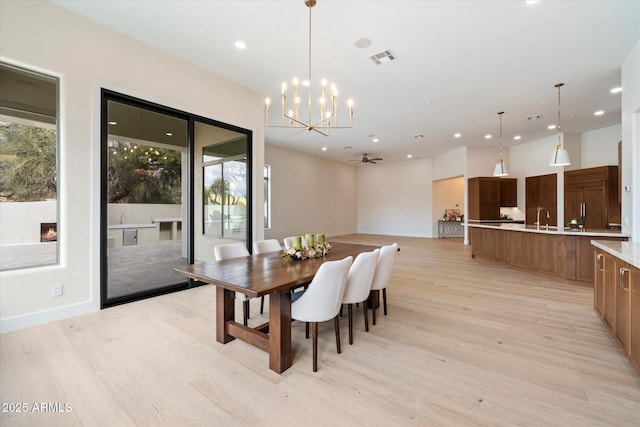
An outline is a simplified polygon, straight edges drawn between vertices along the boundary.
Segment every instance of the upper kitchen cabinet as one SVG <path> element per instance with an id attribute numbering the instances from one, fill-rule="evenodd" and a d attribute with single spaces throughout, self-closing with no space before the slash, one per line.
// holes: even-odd
<path id="1" fill-rule="evenodd" d="M 618 177 L 618 166 L 604 166 L 564 172 L 565 187 L 564 192 L 564 216 L 567 221 L 572 219 L 583 218 L 585 229 L 600 230 L 619 227 L 621 215 L 620 209 Z"/>
<path id="2" fill-rule="evenodd" d="M 544 175 L 527 177 L 525 181 L 526 214 L 526 224 L 533 225 L 536 221 L 538 208 L 545 208 L 548 212 L 543 211 L 541 213 L 544 219 L 544 223 L 554 226 L 557 225 L 557 176 L 555 173 Z M 547 213 L 549 213 L 547 220 Z"/>
<path id="3" fill-rule="evenodd" d="M 477 177 L 468 179 L 468 214 L 470 220 L 500 220 L 500 207 L 510 207 L 517 206 L 517 179 L 511 178 L 483 177 Z"/>
<path id="4" fill-rule="evenodd" d="M 517 178 L 500 178 L 500 207 L 517 207 Z"/>

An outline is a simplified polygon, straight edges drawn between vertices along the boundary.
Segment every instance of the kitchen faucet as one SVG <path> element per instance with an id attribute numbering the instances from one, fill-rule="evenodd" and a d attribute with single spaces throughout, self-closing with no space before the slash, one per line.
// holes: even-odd
<path id="1" fill-rule="evenodd" d="M 537 207 L 537 219 L 536 223 L 537 229 L 538 231 L 540 228 L 540 215 L 542 211 L 542 210 L 546 210 L 547 213 L 546 214 L 547 219 L 551 218 L 550 217 L 550 214 L 547 208 L 543 207 Z M 548 222 L 547 220 L 546 228 L 548 231 Z"/>

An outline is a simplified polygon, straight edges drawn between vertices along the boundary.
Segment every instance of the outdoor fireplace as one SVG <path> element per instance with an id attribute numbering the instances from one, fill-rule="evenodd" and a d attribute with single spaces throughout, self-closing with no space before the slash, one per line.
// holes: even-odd
<path id="1" fill-rule="evenodd" d="M 40 242 L 52 242 L 57 241 L 57 223 L 53 222 L 40 223 Z"/>

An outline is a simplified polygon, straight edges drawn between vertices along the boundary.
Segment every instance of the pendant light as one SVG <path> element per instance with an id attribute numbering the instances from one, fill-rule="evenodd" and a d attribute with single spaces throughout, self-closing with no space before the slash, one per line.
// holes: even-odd
<path id="1" fill-rule="evenodd" d="M 493 176 L 498 177 L 508 176 L 507 168 L 506 167 L 502 155 L 502 116 L 505 112 L 498 112 L 500 125 L 499 142 L 499 159 L 496 164 L 494 168 Z"/>
<path id="2" fill-rule="evenodd" d="M 549 164 L 551 166 L 565 166 L 572 165 L 567 151 L 564 147 L 563 140 L 563 134 L 561 129 L 560 108 L 560 89 L 565 83 L 559 83 L 554 86 L 558 89 L 558 120 L 557 124 L 558 134 L 558 143 L 556 147 L 552 153 L 551 158 Z"/>

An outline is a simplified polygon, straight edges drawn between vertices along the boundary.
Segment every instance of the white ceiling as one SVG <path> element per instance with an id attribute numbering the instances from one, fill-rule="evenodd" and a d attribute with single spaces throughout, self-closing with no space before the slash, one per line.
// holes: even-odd
<path id="1" fill-rule="evenodd" d="M 507 146 L 531 141 L 555 133 L 546 128 L 557 120 L 557 92 L 553 85 L 562 81 L 562 127 L 565 132 L 579 133 L 620 123 L 621 94 L 611 95 L 610 89 L 621 84 L 620 66 L 640 36 L 640 1 L 542 1 L 528 6 L 524 0 L 502 1 L 356 1 L 319 0 L 312 10 L 312 75 L 337 82 L 342 98 L 355 100 L 354 126 L 350 129 L 332 131 L 328 138 L 307 130 L 293 135 L 286 129 L 266 128 L 266 142 L 339 160 L 355 159 L 366 153 L 391 161 L 404 160 L 409 153 L 415 158 L 430 158 L 464 145 L 498 147 L 499 122 L 497 112 L 503 111 L 503 144 Z M 302 0 L 258 1 L 151 1 L 145 0 L 111 1 L 100 0 L 84 1 L 53 0 L 57 4 L 273 99 L 272 120 L 280 115 L 280 82 L 307 76 L 308 9 Z M 399 59 L 377 66 L 368 57 L 389 48 Z M 372 40 L 369 48 L 357 48 L 354 43 L 363 37 Z M 233 47 L 236 40 L 245 41 L 247 48 L 241 51 Z M 542 113 L 542 120 L 530 121 L 525 118 Z M 605 110 L 604 116 L 594 116 L 595 110 Z M 487 133 L 495 135 L 492 140 L 484 140 Z M 523 136 L 519 142 L 512 139 L 515 134 Z M 372 143 L 373 134 L 380 140 Z M 453 138 L 458 131 L 463 137 Z"/>

